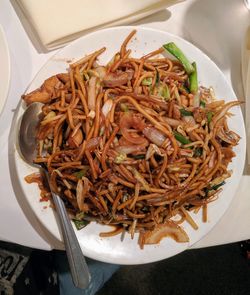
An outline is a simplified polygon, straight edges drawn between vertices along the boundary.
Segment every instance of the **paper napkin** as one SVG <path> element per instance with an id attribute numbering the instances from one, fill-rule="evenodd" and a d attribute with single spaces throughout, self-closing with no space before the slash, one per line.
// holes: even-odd
<path id="1" fill-rule="evenodd" d="M 43 45 L 48 49 L 53 49 L 61 46 L 84 34 L 97 29 L 117 25 L 128 24 L 184 0 L 104 0 L 39 0 L 16 0 L 29 22 L 33 27 Z"/>

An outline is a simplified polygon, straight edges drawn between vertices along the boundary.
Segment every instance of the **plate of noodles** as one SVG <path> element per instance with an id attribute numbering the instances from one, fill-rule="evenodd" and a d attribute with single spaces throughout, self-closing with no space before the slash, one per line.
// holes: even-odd
<path id="1" fill-rule="evenodd" d="M 23 96 L 18 112 L 19 120 L 28 104 L 38 101 L 43 103 L 41 121 L 37 130 L 37 155 L 34 161 L 44 165 L 49 172 L 52 188 L 64 199 L 84 255 L 101 261 L 120 264 L 141 264 L 168 258 L 187 249 L 207 234 L 216 224 L 228 208 L 236 191 L 243 169 L 245 157 L 245 139 L 244 124 L 239 102 L 222 73 L 209 57 L 193 45 L 177 36 L 154 29 L 127 26 L 106 29 L 89 34 L 68 45 L 51 58 L 39 72 Z M 37 170 L 23 161 L 16 147 L 15 162 L 20 184 L 26 200 L 40 221 L 56 238 L 61 239 L 54 211 L 50 205 L 50 196 Z"/>

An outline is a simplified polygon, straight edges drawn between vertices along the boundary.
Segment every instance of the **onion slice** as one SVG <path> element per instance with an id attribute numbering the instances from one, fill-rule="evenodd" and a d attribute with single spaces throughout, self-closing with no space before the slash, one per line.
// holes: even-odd
<path id="1" fill-rule="evenodd" d="M 125 72 L 117 73 L 113 73 L 111 72 L 107 74 L 103 77 L 103 80 L 104 86 L 109 87 L 116 87 L 124 85 L 128 82 L 129 78 L 129 75 Z"/>
<path id="2" fill-rule="evenodd" d="M 147 231 L 144 235 L 144 244 L 158 244 L 163 238 L 168 236 L 175 240 L 177 242 L 182 243 L 189 242 L 189 238 L 186 232 L 178 225 L 173 221 L 167 221 L 166 223 L 157 225 L 154 230 L 150 231 Z"/>
<path id="3" fill-rule="evenodd" d="M 86 211 L 87 207 L 85 203 L 84 205 L 84 200 L 90 188 L 90 183 L 87 177 L 82 177 L 82 179 L 78 180 L 77 186 L 76 188 L 76 192 L 77 204 L 81 212 L 82 211 Z"/>
<path id="4" fill-rule="evenodd" d="M 130 153 L 138 152 L 142 151 L 145 147 L 142 145 L 122 145 L 115 148 L 115 149 L 118 153 L 123 154 L 132 154 Z"/>
<path id="5" fill-rule="evenodd" d="M 99 146 L 101 139 L 101 137 L 96 137 L 89 139 L 86 144 L 86 150 L 89 150 L 90 152 L 94 150 Z"/>
<path id="6" fill-rule="evenodd" d="M 223 141 L 234 146 L 237 145 L 240 139 L 240 136 L 234 132 L 232 131 L 225 131 L 223 127 L 220 127 L 218 132 L 217 133 L 217 137 L 221 139 Z"/>
<path id="7" fill-rule="evenodd" d="M 183 125 L 183 122 L 180 120 L 175 119 L 167 117 L 163 117 L 163 120 L 168 123 L 171 127 L 178 127 L 179 125 Z"/>
<path id="8" fill-rule="evenodd" d="M 89 81 L 88 94 L 88 106 L 90 110 L 95 110 L 96 98 L 96 91 L 97 77 L 93 76 L 92 76 Z"/>
<path id="9" fill-rule="evenodd" d="M 106 68 L 102 66 L 98 66 L 100 67 L 95 68 L 95 72 L 96 71 L 98 75 L 101 80 L 105 77 L 106 73 Z"/>
<path id="10" fill-rule="evenodd" d="M 83 140 L 83 134 L 81 129 L 79 128 L 75 133 L 73 130 L 72 134 L 70 134 L 68 139 L 67 141 L 69 145 L 69 147 L 74 148 L 79 147 L 81 144 Z"/>
<path id="11" fill-rule="evenodd" d="M 192 126 L 196 124 L 195 120 L 193 116 L 186 116 L 182 117 L 182 120 L 189 125 Z"/>
<path id="12" fill-rule="evenodd" d="M 105 117 L 106 117 L 112 108 L 113 104 L 113 100 L 112 99 L 108 99 L 104 104 L 102 108 L 102 112 Z"/>
<path id="13" fill-rule="evenodd" d="M 162 146 L 162 145 L 166 139 L 165 135 L 163 133 L 156 129 L 157 128 L 146 126 L 148 127 L 144 128 L 142 132 L 145 136 L 147 138 L 153 143 L 157 145 L 158 146 Z"/>

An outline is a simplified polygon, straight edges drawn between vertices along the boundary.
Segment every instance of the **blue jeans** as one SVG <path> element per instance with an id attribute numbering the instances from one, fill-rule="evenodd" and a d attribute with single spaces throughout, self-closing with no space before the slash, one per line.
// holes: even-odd
<path id="1" fill-rule="evenodd" d="M 105 263 L 86 258 L 89 269 L 91 276 L 91 281 L 87 289 L 83 290 L 75 287 L 72 280 L 67 259 L 65 252 L 61 251 L 57 251 L 55 256 L 56 258 L 57 270 L 59 279 L 60 295 L 94 295 L 100 289 L 101 289 L 105 282 L 109 280 L 113 274 L 115 272 L 119 269 L 119 265 Z"/>

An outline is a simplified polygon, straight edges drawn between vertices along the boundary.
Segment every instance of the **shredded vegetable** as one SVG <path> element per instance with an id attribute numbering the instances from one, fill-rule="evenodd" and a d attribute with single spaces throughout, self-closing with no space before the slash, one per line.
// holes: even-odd
<path id="1" fill-rule="evenodd" d="M 41 121 L 37 130 L 37 154 L 33 162 L 43 163 L 49 173 L 53 190 L 61 196 L 77 227 L 81 228 L 92 221 L 112 226 L 112 231 L 99 234 L 103 237 L 112 236 L 128 231 L 133 239 L 136 235 L 141 248 L 148 244 L 158 243 L 165 237 L 170 237 L 179 242 L 188 242 L 189 238 L 185 230 L 185 220 L 196 230 L 199 226 L 192 217 L 192 212 L 203 208 L 203 221 L 207 220 L 207 205 L 216 199 L 226 178 L 231 176 L 228 166 L 235 155 L 233 149 L 241 138 L 227 126 L 228 110 L 240 103 L 236 101 L 227 103 L 223 100 L 217 101 L 209 88 L 198 86 L 196 65 L 189 62 L 183 52 L 172 42 L 162 46 L 177 59 L 166 58 L 162 47 L 144 56 L 135 58 L 127 47 L 136 32 L 132 31 L 107 65 L 100 64 L 99 57 L 106 49 L 102 48 L 70 65 L 67 72 L 57 74 L 45 80 L 41 87 L 22 97 L 27 104 L 38 101 L 43 103 Z M 43 198 L 49 196 L 37 175 L 26 176 L 28 182 L 38 182 Z M 200 96 L 194 102 L 194 93 Z M 175 222 L 177 216 L 182 218 Z"/>

